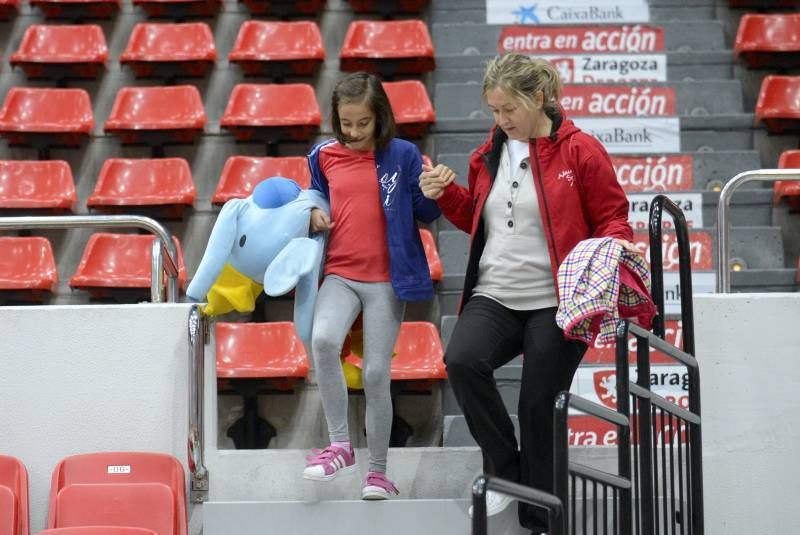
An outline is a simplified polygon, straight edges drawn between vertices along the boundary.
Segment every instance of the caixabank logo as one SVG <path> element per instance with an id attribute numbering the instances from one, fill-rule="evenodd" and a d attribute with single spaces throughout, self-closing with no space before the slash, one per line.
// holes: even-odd
<path id="1" fill-rule="evenodd" d="M 517 0 L 487 0 L 487 24 L 504 24 L 508 23 L 536 25 L 561 24 L 613 23 L 634 22 L 649 22 L 649 4 L 644 0 L 619 0 L 615 2 L 604 2 L 600 5 L 596 2 L 579 1 L 563 2 L 563 0 L 541 0 L 530 2 L 521 2 Z"/>

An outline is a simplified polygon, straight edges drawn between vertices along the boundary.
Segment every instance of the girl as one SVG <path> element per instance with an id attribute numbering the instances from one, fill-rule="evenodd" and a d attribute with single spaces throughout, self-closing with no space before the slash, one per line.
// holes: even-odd
<path id="1" fill-rule="evenodd" d="M 483 80 L 483 97 L 496 122 L 487 142 L 471 154 L 467 188 L 456 184 L 445 166 L 427 167 L 420 177 L 422 190 L 427 197 L 437 200 L 447 219 L 472 236 L 459 317 L 445 355 L 448 377 L 471 433 L 483 452 L 485 472 L 546 491 L 553 492 L 553 406 L 556 394 L 568 388 L 587 347 L 583 341 L 567 340 L 555 320 L 558 301 L 556 275 L 559 265 L 578 242 L 591 237 L 612 237 L 634 251 L 626 197 L 618 183 L 609 156 L 598 140 L 578 129 L 559 106 L 561 86 L 557 70 L 551 63 L 512 53 L 494 59 L 488 66 Z M 520 353 L 524 355 L 519 402 L 520 445 L 519 451 L 513 425 L 497 388 L 492 372 Z M 531 506 L 519 504 L 520 523 L 536 534 L 547 531 L 546 519 Z M 511 503 L 510 497 L 489 491 L 487 495 L 487 515 L 497 514 Z"/>
<path id="2" fill-rule="evenodd" d="M 304 478 L 325 481 L 357 468 L 348 430 L 348 394 L 339 356 L 346 335 L 359 312 L 363 312 L 364 351 L 362 376 L 366 401 L 366 425 L 369 454 L 368 472 L 362 484 L 362 499 L 387 499 L 391 493 L 399 494 L 396 487 L 386 476 L 388 449 L 392 419 L 390 388 L 391 358 L 407 301 L 431 300 L 433 288 L 416 221 L 431 222 L 441 214 L 435 202 L 423 197 L 418 182 L 422 164 L 420 152 L 413 144 L 394 137 L 395 123 L 390 104 L 379 79 L 368 73 L 352 73 L 337 83 L 332 96 L 332 126 L 336 138 L 317 144 L 308 156 L 312 188 L 321 192 L 331 202 L 331 215 L 315 208 L 311 216 L 311 231 L 330 231 L 324 269 L 324 279 L 316 301 L 311 350 L 331 443 L 324 450 L 314 450 L 304 471 Z"/>

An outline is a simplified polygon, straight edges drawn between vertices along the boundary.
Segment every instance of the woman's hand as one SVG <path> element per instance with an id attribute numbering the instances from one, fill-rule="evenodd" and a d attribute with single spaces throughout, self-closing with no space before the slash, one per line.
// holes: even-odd
<path id="1" fill-rule="evenodd" d="M 319 208 L 313 208 L 311 211 L 311 218 L 310 229 L 312 233 L 315 232 L 326 231 L 332 229 L 335 223 L 331 221 L 327 213 Z"/>
<path id="2" fill-rule="evenodd" d="M 422 171 L 419 178 L 420 184 L 420 188 L 424 196 L 433 200 L 440 198 L 447 186 L 454 181 L 457 175 L 448 167 L 442 164 L 433 167 L 423 164 Z"/>
<path id="3" fill-rule="evenodd" d="M 640 252 L 637 248 L 635 244 L 629 241 L 615 238 L 615 241 L 625 249 L 631 252 L 636 254 L 640 254 Z"/>

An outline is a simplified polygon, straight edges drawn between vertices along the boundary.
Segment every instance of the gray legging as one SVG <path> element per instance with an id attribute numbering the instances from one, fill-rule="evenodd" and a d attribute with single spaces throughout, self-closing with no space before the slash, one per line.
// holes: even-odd
<path id="1" fill-rule="evenodd" d="M 340 354 L 346 335 L 359 312 L 363 310 L 364 348 L 362 378 L 366 400 L 366 425 L 369 454 L 369 471 L 385 472 L 393 414 L 390 387 L 391 358 L 406 305 L 396 297 L 390 283 L 376 283 L 352 281 L 335 275 L 327 275 L 317 295 L 312 334 L 312 351 L 318 384 L 331 442 L 350 441 L 348 429 L 348 394 L 340 359 Z"/>

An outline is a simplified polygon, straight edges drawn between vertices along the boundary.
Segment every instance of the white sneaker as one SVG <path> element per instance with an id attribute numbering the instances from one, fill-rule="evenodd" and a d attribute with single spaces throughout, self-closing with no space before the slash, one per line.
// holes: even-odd
<path id="1" fill-rule="evenodd" d="M 488 490 L 486 493 L 486 507 L 487 517 L 493 516 L 498 514 L 505 510 L 515 499 L 509 496 L 494 491 Z M 469 516 L 472 517 L 474 507 L 470 506 L 468 512 Z"/>

